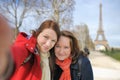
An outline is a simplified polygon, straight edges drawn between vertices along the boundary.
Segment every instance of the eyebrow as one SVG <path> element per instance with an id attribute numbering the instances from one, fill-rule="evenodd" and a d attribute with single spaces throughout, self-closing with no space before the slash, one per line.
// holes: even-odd
<path id="1" fill-rule="evenodd" d="M 46 35 L 50 37 L 51 36 L 47 33 L 46 33 L 42 35 Z M 57 38 L 53 39 L 51 40 L 57 41 Z"/>

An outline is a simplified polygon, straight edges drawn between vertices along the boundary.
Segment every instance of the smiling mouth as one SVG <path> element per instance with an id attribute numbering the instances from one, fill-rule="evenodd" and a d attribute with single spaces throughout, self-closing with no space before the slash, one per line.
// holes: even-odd
<path id="1" fill-rule="evenodd" d="M 65 56 L 60 54 L 59 56 L 64 57 L 62 56 Z"/>
<path id="2" fill-rule="evenodd" d="M 48 47 L 43 46 L 44 49 L 47 50 L 50 48 Z"/>

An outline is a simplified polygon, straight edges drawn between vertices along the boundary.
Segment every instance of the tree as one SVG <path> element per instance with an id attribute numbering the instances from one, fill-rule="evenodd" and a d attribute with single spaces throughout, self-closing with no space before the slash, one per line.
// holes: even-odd
<path id="1" fill-rule="evenodd" d="M 59 23 L 59 24 L 61 27 L 68 26 L 68 27 L 72 25 L 72 14 L 74 6 L 74 0 L 1 0 L 0 7 L 1 12 L 5 14 L 9 19 L 9 22 L 13 24 L 15 27 L 15 38 L 18 33 L 20 28 L 23 27 L 23 23 L 26 24 L 24 23 L 27 18 L 28 21 L 30 16 L 31 17 L 37 20 L 34 21 L 38 21 L 48 19 L 52 19 Z"/>
<path id="2" fill-rule="evenodd" d="M 80 47 L 82 49 L 84 49 L 86 47 L 90 49 L 94 49 L 94 45 L 91 38 L 89 34 L 89 30 L 87 25 L 86 24 L 83 24 L 75 26 L 77 28 L 73 30 L 75 31 L 74 32 L 79 41 Z"/>
<path id="3" fill-rule="evenodd" d="M 42 0 L 41 2 L 43 6 L 42 5 L 42 10 L 45 10 L 41 12 L 48 15 L 48 18 L 51 18 L 57 22 L 58 22 L 61 27 L 70 27 L 71 26 L 73 21 L 72 22 L 72 17 L 73 13 L 72 13 L 74 8 L 74 4 L 75 4 L 74 0 L 49 0 L 45 1 L 47 0 Z M 42 11 L 39 9 L 37 9 L 38 14 L 42 14 L 40 12 Z"/>
<path id="4" fill-rule="evenodd" d="M 18 34 L 19 30 L 19 29 L 22 25 L 24 19 L 31 15 L 29 12 L 33 9 L 32 8 L 35 4 L 35 0 L 3 0 L 2 3 L 1 5 L 0 3 L 0 9 L 1 9 L 3 13 L 5 13 L 8 18 L 10 18 L 9 21 L 11 23 L 15 26 L 15 36 Z"/>

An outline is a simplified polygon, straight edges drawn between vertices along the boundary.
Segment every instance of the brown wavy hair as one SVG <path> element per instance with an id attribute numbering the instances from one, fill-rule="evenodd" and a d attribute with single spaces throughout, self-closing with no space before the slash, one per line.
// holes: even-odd
<path id="1" fill-rule="evenodd" d="M 45 29 L 48 29 L 48 28 L 54 30 L 57 36 L 57 41 L 59 39 L 59 36 L 60 36 L 60 27 L 59 27 L 59 24 L 56 22 L 51 20 L 47 20 L 45 21 L 40 26 L 36 31 L 33 30 L 32 33 L 34 37 L 36 37 L 37 38 L 39 34 Z M 53 59 L 51 57 L 49 59 L 50 70 L 51 70 L 51 72 L 53 71 L 53 67 L 55 67 L 53 66 L 54 63 L 53 63 Z M 50 50 L 50 54 L 53 53 L 54 50 L 54 47 Z M 52 78 L 52 75 L 51 75 L 51 78 Z M 51 73 L 52 74 L 52 73 Z"/>
<path id="2" fill-rule="evenodd" d="M 70 43 L 71 51 L 72 63 L 75 63 L 78 57 L 81 53 L 80 49 L 78 44 L 79 44 L 77 39 L 72 32 L 68 31 L 64 31 L 66 30 L 62 31 L 61 30 L 61 35 L 59 36 L 63 36 L 66 37 L 70 39 Z"/>
<path id="3" fill-rule="evenodd" d="M 34 37 L 37 37 L 44 29 L 49 28 L 55 31 L 57 35 L 57 39 L 58 39 L 60 35 L 60 31 L 59 24 L 56 22 L 52 20 L 46 20 L 46 22 L 45 20 L 35 32 L 33 29 L 32 33 Z"/>

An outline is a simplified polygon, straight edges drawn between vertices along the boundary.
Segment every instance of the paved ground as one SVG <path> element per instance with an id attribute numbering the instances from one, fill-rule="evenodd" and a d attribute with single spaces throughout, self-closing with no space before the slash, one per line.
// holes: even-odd
<path id="1" fill-rule="evenodd" d="M 90 53 L 89 58 L 91 62 L 93 70 L 94 76 L 94 80 L 120 80 L 120 62 L 118 62 L 118 61 L 113 59 L 113 58 L 107 56 L 102 53 L 95 51 L 91 51 L 91 55 Z"/>

